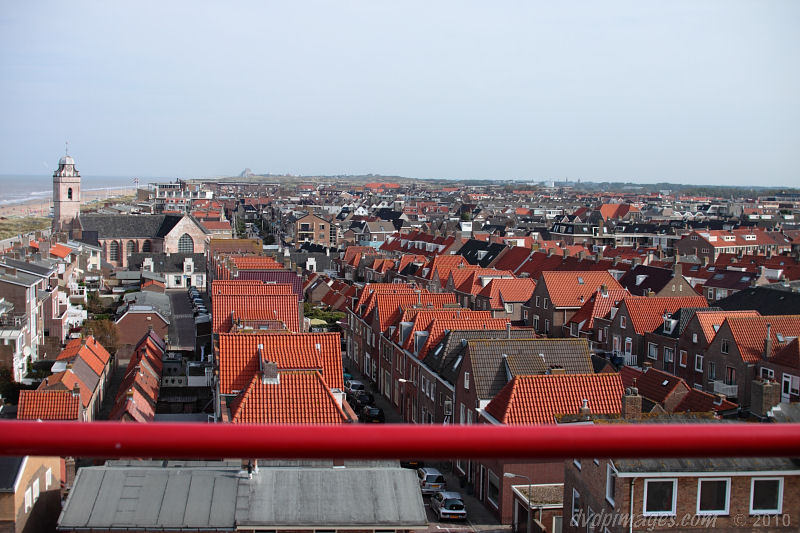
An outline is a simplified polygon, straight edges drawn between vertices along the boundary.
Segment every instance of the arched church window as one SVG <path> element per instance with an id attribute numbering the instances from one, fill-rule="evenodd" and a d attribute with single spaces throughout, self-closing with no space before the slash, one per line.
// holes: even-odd
<path id="1" fill-rule="evenodd" d="M 178 244 L 178 253 L 194 253 L 194 243 L 192 237 L 188 233 L 184 233 L 180 238 Z"/>
<path id="2" fill-rule="evenodd" d="M 119 243 L 113 240 L 109 245 L 109 260 L 114 262 L 119 261 Z"/>
<path id="3" fill-rule="evenodd" d="M 142 246 L 142 251 L 145 252 L 152 252 L 152 245 L 150 240 L 145 240 Z"/>
<path id="4" fill-rule="evenodd" d="M 135 252 L 135 245 L 134 241 L 128 241 L 126 247 L 126 254 L 129 256 Z"/>
<path id="5" fill-rule="evenodd" d="M 69 187 L 67 193 L 67 198 L 70 200 L 74 199 L 73 198 L 73 191 L 71 187 Z"/>

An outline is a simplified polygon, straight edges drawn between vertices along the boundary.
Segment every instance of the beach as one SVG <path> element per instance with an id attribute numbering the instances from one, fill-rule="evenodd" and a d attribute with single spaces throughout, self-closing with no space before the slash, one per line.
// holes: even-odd
<path id="1" fill-rule="evenodd" d="M 44 196 L 36 197 L 17 203 L 0 205 L 0 218 L 27 217 L 47 217 L 51 214 L 52 200 L 52 194 Z M 127 187 L 115 187 L 81 190 L 81 202 L 82 206 L 97 202 L 98 203 L 106 200 L 110 200 L 116 197 L 133 195 L 136 192 L 134 187 L 131 186 Z"/>

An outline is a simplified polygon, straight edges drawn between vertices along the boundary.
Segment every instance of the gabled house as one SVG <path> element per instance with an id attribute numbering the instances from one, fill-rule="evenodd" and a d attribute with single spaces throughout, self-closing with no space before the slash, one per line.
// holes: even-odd
<path id="1" fill-rule="evenodd" d="M 622 410 L 623 384 L 618 374 L 556 374 L 552 375 L 518 375 L 508 382 L 487 406 L 479 412 L 479 423 L 501 425 L 556 424 L 558 415 L 575 414 L 586 412 L 616 415 Z M 513 519 L 513 505 L 512 480 L 505 477 L 506 472 L 526 475 L 534 484 L 560 483 L 564 481 L 564 463 L 544 460 L 521 462 L 511 462 L 500 459 L 471 461 L 463 470 L 469 471 L 475 484 L 475 496 L 504 523 L 511 523 Z M 517 525 L 525 522 L 516 519 Z"/>
<path id="2" fill-rule="evenodd" d="M 550 271 L 541 273 L 532 296 L 527 305 L 529 323 L 537 333 L 541 333 L 559 336 L 563 335 L 562 328 L 597 290 L 623 290 L 620 285 L 608 271 Z"/>
<path id="3" fill-rule="evenodd" d="M 707 307 L 707 303 L 704 297 L 696 295 L 689 297 L 644 297 L 630 296 L 623 298 L 618 307 L 612 309 L 605 323 L 608 324 L 608 335 L 606 339 L 606 349 L 616 356 L 625 358 L 625 364 L 636 366 L 643 364 L 645 353 L 645 335 L 653 331 L 669 319 L 680 308 L 698 308 Z"/>
<path id="4" fill-rule="evenodd" d="M 266 415 L 269 405 L 261 405 L 276 392 L 286 401 L 290 397 L 294 398 L 301 383 L 309 385 L 308 393 L 317 388 L 314 398 L 332 398 L 341 407 L 344 388 L 340 338 L 339 333 L 265 334 L 220 333 L 216 357 L 219 373 L 219 379 L 215 393 L 217 418 L 227 422 L 239 414 L 239 421 L 255 419 L 262 415 L 251 413 L 262 413 L 267 418 L 275 420 L 279 418 L 279 410 Z M 262 385 L 271 385 L 283 372 L 318 373 L 318 377 L 293 376 L 284 378 L 285 386 L 267 390 Z M 300 402 L 293 409 L 298 413 L 312 407 Z"/>
<path id="5" fill-rule="evenodd" d="M 672 269 L 641 265 L 636 265 L 619 279 L 619 283 L 633 295 L 638 296 L 646 296 L 651 295 L 663 297 L 668 296 L 691 296 L 697 294 L 691 285 L 682 274 L 682 267 L 681 263 L 676 263 Z"/>
<path id="6" fill-rule="evenodd" d="M 633 387 L 637 389 L 642 398 L 642 413 L 711 412 L 719 416 L 737 414 L 738 406 L 721 395 L 716 395 L 695 389 L 687 384 L 684 380 L 669 373 L 646 365 L 642 370 L 627 366 L 622 367 L 619 373 L 626 388 Z"/>
<path id="7" fill-rule="evenodd" d="M 791 350 L 790 346 L 800 334 L 800 315 L 775 315 L 773 316 L 737 316 L 727 317 L 720 327 L 716 335 L 705 351 L 704 358 L 700 360 L 703 370 L 702 384 L 703 390 L 724 394 L 730 398 L 735 398 L 743 408 L 749 409 L 751 405 L 753 381 L 764 378 L 778 380 L 781 385 L 781 401 L 800 400 L 800 376 L 787 371 L 776 374 L 774 365 L 783 361 L 783 357 L 777 357 L 785 350 Z M 766 369 L 762 375 L 761 367 L 766 364 Z"/>

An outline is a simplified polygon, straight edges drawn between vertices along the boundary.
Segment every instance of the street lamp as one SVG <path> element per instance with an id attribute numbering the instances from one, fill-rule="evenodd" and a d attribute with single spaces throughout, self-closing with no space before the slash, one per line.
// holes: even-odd
<path id="1" fill-rule="evenodd" d="M 509 472 L 505 472 L 503 477 L 510 478 L 519 477 L 528 480 L 527 506 L 527 533 L 531 533 L 531 520 L 532 508 L 531 504 L 532 482 L 528 476 Z"/>

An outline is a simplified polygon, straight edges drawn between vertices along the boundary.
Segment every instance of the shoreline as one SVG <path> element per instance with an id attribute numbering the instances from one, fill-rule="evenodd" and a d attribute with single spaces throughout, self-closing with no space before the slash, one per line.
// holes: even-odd
<path id="1" fill-rule="evenodd" d="M 36 198 L 29 198 L 18 203 L 8 204 L 0 206 L 0 217 L 5 218 L 49 217 L 51 208 L 53 204 L 52 199 L 52 193 L 44 196 Z M 90 189 L 81 191 L 82 198 L 81 206 L 87 205 L 101 201 L 127 195 L 135 194 L 136 188 L 131 186 L 124 187 L 114 187 Z"/>

